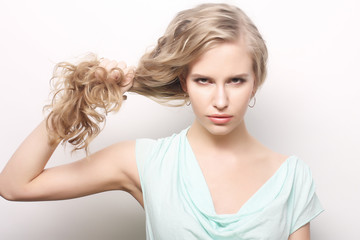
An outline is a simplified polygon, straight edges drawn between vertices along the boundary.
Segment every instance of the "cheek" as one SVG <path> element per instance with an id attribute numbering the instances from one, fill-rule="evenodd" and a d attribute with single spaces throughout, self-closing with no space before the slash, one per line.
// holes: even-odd
<path id="1" fill-rule="evenodd" d="M 251 85 L 247 85 L 249 86 L 244 86 L 243 88 L 235 89 L 230 90 L 229 92 L 229 96 L 232 100 L 236 100 L 238 102 L 243 102 L 249 100 L 251 100 L 250 99 L 252 95 L 252 91 L 253 89 Z"/>
<path id="2" fill-rule="evenodd" d="M 209 99 L 211 94 L 210 91 L 212 89 L 197 87 L 198 86 L 193 86 L 193 83 L 189 84 L 188 85 L 187 92 L 189 96 L 189 98 L 192 104 L 199 105 L 205 104 Z"/>
<path id="3" fill-rule="evenodd" d="M 250 100 L 252 95 L 251 91 L 243 91 L 235 93 L 230 97 L 230 99 L 229 110 L 235 113 L 239 113 L 240 115 L 244 115 L 246 112 L 248 108 L 249 102 Z"/>
<path id="4" fill-rule="evenodd" d="M 211 98 L 209 93 L 205 91 L 205 92 L 201 90 L 197 89 L 198 90 L 191 89 L 194 91 L 190 91 L 189 94 L 189 99 L 191 103 L 192 111 L 193 109 L 194 114 L 199 116 L 207 113 L 207 111 L 210 111 L 211 105 Z"/>
<path id="5" fill-rule="evenodd" d="M 191 104 L 192 107 L 195 113 L 196 112 L 203 110 L 207 107 L 208 103 L 204 97 L 205 96 L 199 94 L 191 95 L 189 97 Z"/>

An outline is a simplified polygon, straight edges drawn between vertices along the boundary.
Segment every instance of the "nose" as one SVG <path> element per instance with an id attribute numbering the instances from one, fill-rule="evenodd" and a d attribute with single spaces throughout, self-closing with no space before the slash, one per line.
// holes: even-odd
<path id="1" fill-rule="evenodd" d="M 225 86 L 221 85 L 220 86 L 216 86 L 213 101 L 213 106 L 219 110 L 223 110 L 227 108 L 229 103 L 229 100 L 228 95 L 226 91 Z"/>

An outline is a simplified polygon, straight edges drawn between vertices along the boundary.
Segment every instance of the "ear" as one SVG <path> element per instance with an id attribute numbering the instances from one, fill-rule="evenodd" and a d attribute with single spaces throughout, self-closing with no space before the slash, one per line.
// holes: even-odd
<path id="1" fill-rule="evenodd" d="M 256 78 L 254 80 L 252 94 L 251 93 L 251 97 L 252 99 L 255 95 L 258 89 L 258 86 Z"/>
<path id="2" fill-rule="evenodd" d="M 251 94 L 251 98 L 252 98 L 256 95 L 257 89 L 254 88 Z"/>
<path id="3" fill-rule="evenodd" d="M 179 76 L 180 83 L 182 90 L 186 93 L 187 93 L 186 78 L 183 74 Z"/>

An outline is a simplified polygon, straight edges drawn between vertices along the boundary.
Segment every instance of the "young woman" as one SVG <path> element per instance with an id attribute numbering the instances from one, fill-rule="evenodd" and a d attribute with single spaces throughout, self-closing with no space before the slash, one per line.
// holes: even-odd
<path id="1" fill-rule="evenodd" d="M 315 192 L 310 170 L 307 165 L 295 156 L 284 156 L 265 147 L 247 132 L 244 116 L 248 107 L 255 105 L 255 93 L 266 77 L 267 49 L 259 32 L 249 18 L 237 7 L 224 4 L 204 4 L 195 8 L 179 12 L 153 50 L 142 57 L 136 70 L 114 61 L 94 59 L 82 62 L 76 66 L 68 63 L 58 64 L 58 74 L 53 77 L 58 80 L 49 116 L 26 139 L 14 154 L 0 175 L 0 195 L 9 200 L 41 200 L 68 199 L 110 190 L 123 190 L 128 192 L 145 208 L 147 239 L 282 239 L 301 240 L 310 239 L 309 222 L 323 210 Z M 119 109 L 125 91 L 132 91 L 162 101 L 183 100 L 192 106 L 196 118 L 191 126 L 177 134 L 159 140 L 143 139 L 118 143 L 76 162 L 48 169 L 43 169 L 60 141 L 70 142 L 78 149 L 87 149 L 89 143 L 99 132 L 98 123 L 104 121 L 104 113 Z"/>

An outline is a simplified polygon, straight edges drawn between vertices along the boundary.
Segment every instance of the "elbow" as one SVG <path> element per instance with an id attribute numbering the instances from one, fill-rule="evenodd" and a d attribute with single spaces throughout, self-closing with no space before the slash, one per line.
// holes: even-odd
<path id="1" fill-rule="evenodd" d="M 0 182 L 0 196 L 6 200 L 11 201 L 16 201 L 15 198 L 14 194 L 6 188 L 2 182 Z"/>
<path id="2" fill-rule="evenodd" d="M 11 201 L 20 201 L 20 198 L 19 194 L 18 194 L 12 189 L 8 187 L 4 186 L 4 184 L 0 184 L 0 196 L 6 200 Z"/>
<path id="3" fill-rule="evenodd" d="M 25 199 L 27 198 L 23 196 L 25 195 L 20 193 L 21 192 L 11 190 L 7 190 L 5 191 L 1 190 L 0 192 L 0 196 L 6 200 L 11 201 L 28 201 L 31 199 Z"/>
<path id="4" fill-rule="evenodd" d="M 4 186 L 1 182 L 0 185 L 0 196 L 6 200 L 11 201 L 35 201 L 42 200 L 42 198 L 35 194 L 34 195 L 34 191 L 30 189 L 28 185 L 20 186 L 9 186 L 11 185 Z"/>
<path id="5" fill-rule="evenodd" d="M 2 180 L 0 175 L 0 196 L 6 200 L 11 201 L 23 201 L 24 199 L 24 191 L 22 191 L 22 190 L 4 182 L 3 179 Z"/>
<path id="6" fill-rule="evenodd" d="M 1 191 L 0 196 L 6 200 L 11 201 L 19 201 L 14 195 L 7 192 L 2 192 Z"/>

